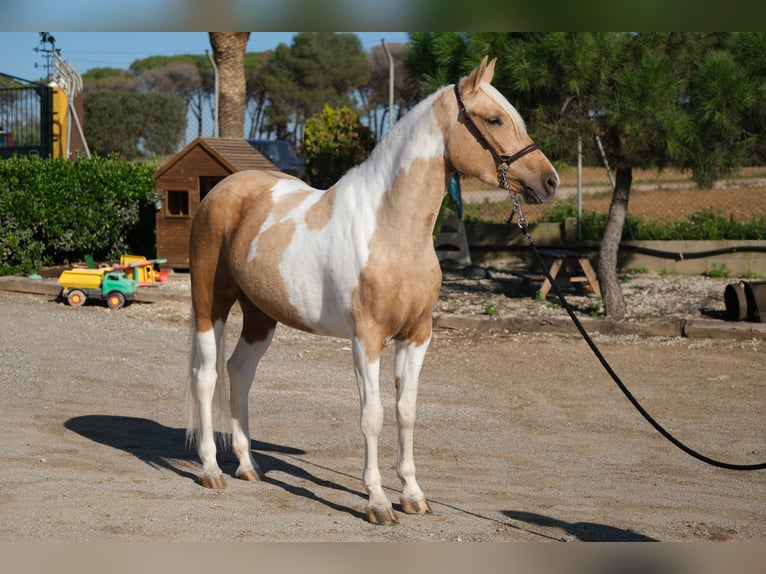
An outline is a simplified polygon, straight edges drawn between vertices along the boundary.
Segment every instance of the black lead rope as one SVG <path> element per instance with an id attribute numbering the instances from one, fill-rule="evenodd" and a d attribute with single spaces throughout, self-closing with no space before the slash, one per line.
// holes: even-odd
<path id="1" fill-rule="evenodd" d="M 735 464 L 719 461 L 706 456 L 689 447 L 674 437 L 647 412 L 635 398 L 612 368 L 586 331 L 571 306 L 566 300 L 558 286 L 551 276 L 543 260 L 529 231 L 528 223 L 523 214 L 519 198 L 515 196 L 514 201 L 514 211 L 520 215 L 517 224 L 526 236 L 529 243 L 546 278 L 580 333 L 601 364 L 629 401 L 648 422 L 663 436 L 674 445 L 689 455 L 707 464 L 724 469 L 746 471 L 766 469 L 766 463 L 750 464 Z"/>

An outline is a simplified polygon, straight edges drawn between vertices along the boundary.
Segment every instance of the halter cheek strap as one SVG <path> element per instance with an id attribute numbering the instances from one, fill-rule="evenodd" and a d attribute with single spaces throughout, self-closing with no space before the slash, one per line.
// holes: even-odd
<path id="1" fill-rule="evenodd" d="M 511 164 L 530 152 L 540 149 L 540 145 L 536 143 L 532 143 L 511 155 L 500 154 L 490 143 L 478 127 L 463 102 L 459 92 L 458 83 L 455 83 L 454 89 L 457 102 L 459 115 L 463 116 L 466 126 L 483 148 L 488 150 L 493 157 L 498 171 L 499 186 L 505 189 L 509 189 L 509 181 L 507 175 L 508 170 Z"/>

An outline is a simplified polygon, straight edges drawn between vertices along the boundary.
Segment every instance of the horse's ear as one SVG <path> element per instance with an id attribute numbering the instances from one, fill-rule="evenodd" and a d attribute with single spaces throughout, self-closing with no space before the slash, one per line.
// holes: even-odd
<path id="1" fill-rule="evenodd" d="M 483 73 L 482 79 L 488 83 L 492 83 L 491 82 L 494 76 L 495 65 L 498 58 L 493 58 L 486 66 Z M 483 62 L 487 62 L 486 61 L 488 57 L 485 55 Z"/>
<path id="2" fill-rule="evenodd" d="M 479 84 L 483 81 L 490 83 L 493 78 L 495 65 L 497 59 L 495 58 L 488 62 L 488 56 L 485 55 L 480 64 L 468 76 L 464 84 L 465 88 L 471 91 L 475 91 L 479 89 Z"/>

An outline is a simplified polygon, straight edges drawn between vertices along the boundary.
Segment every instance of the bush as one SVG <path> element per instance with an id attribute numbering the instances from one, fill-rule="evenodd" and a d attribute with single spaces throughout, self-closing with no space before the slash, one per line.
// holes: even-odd
<path id="1" fill-rule="evenodd" d="M 360 163 L 367 158 L 375 143 L 371 131 L 360 123 L 358 115 L 346 106 L 339 108 L 335 108 L 325 105 L 321 113 L 315 114 L 306 123 L 301 149 L 301 153 L 305 159 L 307 177 L 312 186 L 323 189 L 329 188 L 352 167 Z"/>
<path id="2" fill-rule="evenodd" d="M 593 240 L 600 241 L 607 221 L 607 215 L 591 211 L 583 211 L 581 223 L 582 237 L 585 240 Z M 558 203 L 552 205 L 541 214 L 538 220 L 542 222 L 555 222 L 562 223 L 565 219 L 577 216 L 577 211 L 575 206 L 570 203 Z M 632 217 L 629 214 L 628 219 Z"/>
<path id="3" fill-rule="evenodd" d="M 748 221 L 738 221 L 731 217 L 727 219 L 710 209 L 704 209 L 694 213 L 686 220 L 666 223 L 648 222 L 637 220 L 633 223 L 636 239 L 648 240 L 652 239 L 667 240 L 757 240 L 766 239 L 766 218 L 761 217 Z"/>
<path id="4" fill-rule="evenodd" d="M 623 230 L 623 240 L 629 239 L 628 230 L 632 231 L 632 239 L 639 240 L 759 240 L 766 239 L 766 217 L 756 218 L 749 221 L 737 221 L 732 217 L 726 218 L 710 209 L 704 209 L 691 214 L 688 219 L 679 221 L 647 221 L 629 214 Z M 608 215 L 585 210 L 582 215 L 582 238 L 587 241 L 601 241 Z M 539 219 L 541 221 L 562 222 L 569 217 L 576 217 L 576 207 L 571 204 L 558 204 L 545 212 Z"/>
<path id="5" fill-rule="evenodd" d="M 154 205 L 156 198 L 152 166 L 145 164 L 131 164 L 113 157 L 72 160 L 16 157 L 0 161 L 0 274 L 30 273 L 42 266 L 83 259 L 86 253 L 103 260 L 117 257 L 122 253 L 133 251 L 148 255 L 147 248 L 153 251 Z"/>

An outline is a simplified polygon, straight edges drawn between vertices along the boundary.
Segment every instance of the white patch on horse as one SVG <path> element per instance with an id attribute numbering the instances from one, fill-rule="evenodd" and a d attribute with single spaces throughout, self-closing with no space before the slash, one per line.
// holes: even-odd
<path id="1" fill-rule="evenodd" d="M 285 178 L 280 180 L 267 192 L 271 194 L 273 204 L 276 205 L 293 195 L 308 191 L 312 192 L 308 196 L 297 208 L 285 214 L 277 210 L 272 211 L 264 222 L 260 229 L 258 234 L 253 238 L 248 252 L 247 261 L 250 262 L 257 256 L 257 246 L 259 239 L 263 233 L 275 224 L 288 219 L 294 219 L 303 213 L 321 197 L 321 192 L 308 186 L 305 182 L 291 178 Z"/>

